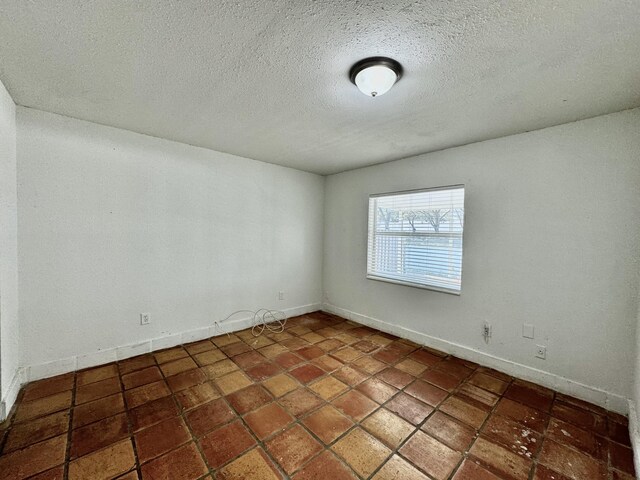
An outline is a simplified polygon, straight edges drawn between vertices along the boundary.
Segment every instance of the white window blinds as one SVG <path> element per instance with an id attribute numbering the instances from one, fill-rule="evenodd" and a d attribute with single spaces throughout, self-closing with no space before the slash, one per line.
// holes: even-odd
<path id="1" fill-rule="evenodd" d="M 369 199 L 367 277 L 373 279 L 459 294 L 461 287 L 464 211 L 464 185 L 452 186 L 416 191 L 371 195 Z"/>

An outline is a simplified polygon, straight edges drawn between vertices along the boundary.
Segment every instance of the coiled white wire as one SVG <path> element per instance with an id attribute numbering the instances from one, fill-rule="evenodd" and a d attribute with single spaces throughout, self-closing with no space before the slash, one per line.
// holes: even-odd
<path id="1" fill-rule="evenodd" d="M 255 338 L 259 336 L 266 330 L 272 333 L 280 333 L 284 332 L 285 327 L 288 317 L 283 311 L 275 310 L 271 310 L 264 308 L 255 311 L 249 310 L 239 310 L 232 313 L 219 322 L 215 321 L 214 322 L 215 327 L 222 333 L 230 334 L 224 331 L 220 325 L 234 316 L 241 313 L 249 313 L 253 315 L 252 322 L 252 334 Z"/>

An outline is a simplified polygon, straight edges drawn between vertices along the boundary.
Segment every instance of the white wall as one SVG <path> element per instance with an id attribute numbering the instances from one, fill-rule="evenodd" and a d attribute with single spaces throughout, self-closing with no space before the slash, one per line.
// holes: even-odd
<path id="1" fill-rule="evenodd" d="M 17 236 L 16 153 L 16 112 L 15 104 L 4 86 L 0 82 L 0 421 L 5 417 L 14 402 L 20 385 L 17 376 L 19 365 L 18 300 Z"/>
<path id="2" fill-rule="evenodd" d="M 639 274 L 640 162 L 640 108 L 561 126 L 460 147 L 330 176 L 326 180 L 325 203 L 324 288 L 327 308 L 384 327 L 413 336 L 435 346 L 528 377 L 623 412 L 632 393 Z M 368 194 L 446 185 L 466 184 L 466 202 L 462 294 L 457 296 L 365 279 Z M 486 345 L 480 333 L 484 321 L 493 324 L 493 337 Z M 522 323 L 535 324 L 535 340 L 522 338 Z M 547 345 L 547 360 L 534 359 L 535 344 Z"/>
<path id="3" fill-rule="evenodd" d="M 205 329 L 237 309 L 277 308 L 281 309 L 318 308 L 321 298 L 322 234 L 324 177 L 312 174 L 20 107 L 18 111 L 18 191 L 21 336 L 26 367 L 54 361 L 53 367 L 32 369 L 30 378 L 113 359 L 114 348 L 160 337 L 180 338 L 180 332 Z M 151 325 L 139 326 L 139 313 L 150 312 Z M 284 291 L 285 301 L 278 301 L 278 291 Z"/>
<path id="4" fill-rule="evenodd" d="M 640 182 L 640 109 L 425 155 L 323 178 L 315 175 L 24 108 L 18 107 L 18 208 L 22 365 L 37 367 L 32 378 L 114 359 L 122 347 L 164 337 L 169 344 L 184 332 L 201 331 L 236 309 L 266 307 L 295 310 L 316 308 L 325 287 L 325 307 L 452 352 L 545 383 L 622 412 L 632 392 L 636 324 L 638 317 Z M 461 297 L 365 280 L 367 198 L 369 194 L 458 183 L 467 184 L 463 292 Z M 486 345 L 479 333 L 484 320 L 493 323 L 493 339 Z M 536 340 L 521 338 L 521 327 L 524 322 L 536 325 Z M 535 344 L 547 345 L 548 360 L 534 359 Z M 137 325 L 140 311 L 152 314 L 152 325 Z M 277 301 L 277 291 L 285 291 L 285 301 Z M 138 353 L 134 347 L 123 354 Z"/>

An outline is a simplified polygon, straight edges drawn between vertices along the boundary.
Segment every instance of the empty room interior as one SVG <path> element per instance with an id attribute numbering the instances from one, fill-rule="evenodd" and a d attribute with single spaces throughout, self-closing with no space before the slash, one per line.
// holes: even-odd
<path id="1" fill-rule="evenodd" d="M 640 2 L 633 0 L 369 0 L 160 1 L 0 0 L 0 479 L 239 480 L 632 480 L 640 470 Z"/>

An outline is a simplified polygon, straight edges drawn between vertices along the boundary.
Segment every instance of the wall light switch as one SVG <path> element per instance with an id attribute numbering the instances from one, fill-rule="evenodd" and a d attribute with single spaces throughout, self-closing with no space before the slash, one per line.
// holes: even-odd
<path id="1" fill-rule="evenodd" d="M 534 337 L 534 326 L 529 324 L 523 324 L 522 335 L 524 338 L 528 338 L 533 339 Z"/>

